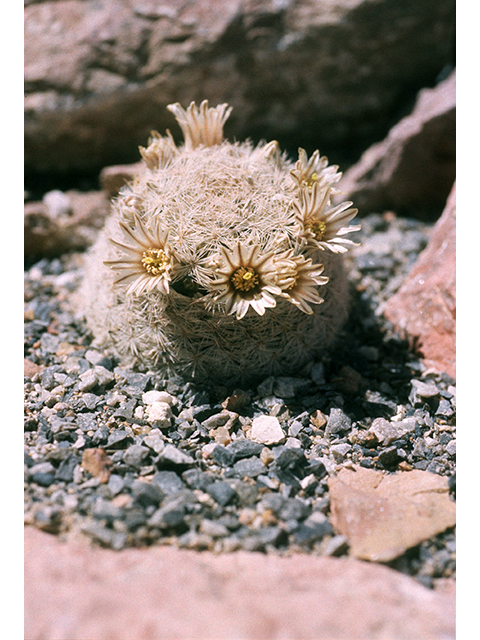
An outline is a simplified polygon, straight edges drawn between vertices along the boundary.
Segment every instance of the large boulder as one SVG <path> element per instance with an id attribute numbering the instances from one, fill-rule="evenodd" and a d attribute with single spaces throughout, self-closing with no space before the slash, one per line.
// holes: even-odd
<path id="1" fill-rule="evenodd" d="M 138 0 L 46 0 L 27 3 L 25 10 L 25 159 L 27 175 L 35 173 L 88 171 L 95 175 L 103 166 L 136 161 L 138 144 L 144 145 L 152 128 L 162 131 L 169 126 L 176 136 L 179 131 L 165 105 L 179 101 L 184 105 L 207 98 L 213 104 L 227 101 L 235 108 L 225 130 L 228 137 L 278 139 L 282 146 L 295 150 L 298 145 L 328 153 L 356 158 L 367 145 L 382 138 L 420 88 L 433 85 L 439 72 L 453 60 L 456 4 L 453 0 L 297 0 L 200 0 L 193 2 Z"/>

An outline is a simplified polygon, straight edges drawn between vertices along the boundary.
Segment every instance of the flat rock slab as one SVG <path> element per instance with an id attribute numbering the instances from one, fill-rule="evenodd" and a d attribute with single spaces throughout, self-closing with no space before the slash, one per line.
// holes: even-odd
<path id="1" fill-rule="evenodd" d="M 409 577 L 382 566 L 347 558 L 332 558 L 304 555 L 282 558 L 277 556 L 243 552 L 217 555 L 159 546 L 143 549 L 128 549 L 120 552 L 90 547 L 80 541 L 66 543 L 28 526 L 25 533 L 25 640 L 280 640 L 453 640 L 455 636 L 455 597 L 453 593 L 429 590 Z"/>
<path id="2" fill-rule="evenodd" d="M 456 505 L 449 497 L 448 478 L 420 470 L 415 470 L 389 475 L 377 471 L 356 467 L 352 469 L 343 468 L 338 475 L 329 479 L 332 520 L 333 527 L 340 533 L 347 537 L 350 547 L 350 553 L 357 558 L 381 562 L 388 562 L 403 554 L 406 550 L 455 525 L 456 519 Z"/>

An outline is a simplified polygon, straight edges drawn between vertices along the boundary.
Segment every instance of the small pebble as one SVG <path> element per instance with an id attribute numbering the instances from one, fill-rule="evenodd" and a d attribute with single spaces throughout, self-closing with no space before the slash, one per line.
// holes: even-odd
<path id="1" fill-rule="evenodd" d="M 147 405 L 151 405 L 155 403 L 166 403 L 170 406 L 174 406 L 178 402 L 176 398 L 167 392 L 163 391 L 152 390 L 142 394 L 142 401 Z"/>
<path id="2" fill-rule="evenodd" d="M 248 458 L 243 458 L 239 460 L 234 464 L 233 469 L 237 476 L 242 477 L 248 477 L 252 478 L 264 473 L 266 469 L 265 466 L 259 458 L 255 456 Z"/>
<path id="3" fill-rule="evenodd" d="M 160 452 L 156 459 L 157 466 L 166 465 L 170 464 L 179 467 L 190 466 L 195 462 L 192 457 L 170 444 L 166 444 Z"/>
<path id="4" fill-rule="evenodd" d="M 160 429 L 152 429 L 143 439 L 143 444 L 147 446 L 152 449 L 156 454 L 160 453 L 164 449 L 165 445 L 164 437 Z"/>
<path id="5" fill-rule="evenodd" d="M 262 443 L 267 445 L 278 444 L 285 441 L 285 434 L 277 418 L 272 416 L 264 416 L 266 415 L 255 418 L 252 423 L 251 439 L 257 442 Z"/>
<path id="6" fill-rule="evenodd" d="M 172 412 L 170 404 L 162 401 L 155 401 L 147 406 L 146 415 L 146 420 L 151 424 L 153 428 L 163 429 L 167 429 L 171 426 Z"/>
<path id="7" fill-rule="evenodd" d="M 229 484 L 224 481 L 215 481 L 206 487 L 206 492 L 217 501 L 220 505 L 224 506 L 228 504 L 233 498 L 236 494 L 233 488 L 231 488 Z"/>
<path id="8" fill-rule="evenodd" d="M 352 445 L 345 443 L 338 444 L 330 446 L 330 452 L 334 458 L 336 462 L 343 460 L 346 456 L 352 449 Z"/>
<path id="9" fill-rule="evenodd" d="M 132 445 L 124 452 L 123 457 L 123 461 L 128 465 L 135 467 L 140 467 L 149 454 L 150 453 L 149 448 L 141 445 Z"/>
<path id="10" fill-rule="evenodd" d="M 328 417 L 325 430 L 325 433 L 329 435 L 341 433 L 350 430 L 351 426 L 351 419 L 344 413 L 342 409 L 336 408 L 332 408 Z"/>
<path id="11" fill-rule="evenodd" d="M 158 486 L 165 495 L 173 495 L 185 488 L 185 485 L 179 475 L 173 471 L 163 470 L 156 473 L 152 479 L 152 484 Z"/>

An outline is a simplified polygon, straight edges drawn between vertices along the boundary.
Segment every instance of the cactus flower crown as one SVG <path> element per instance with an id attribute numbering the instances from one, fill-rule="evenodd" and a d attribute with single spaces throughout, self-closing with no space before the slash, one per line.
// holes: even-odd
<path id="1" fill-rule="evenodd" d="M 340 255 L 355 243 L 345 237 L 360 227 L 348 224 L 357 214 L 350 201 L 333 206 L 331 201 L 342 173 L 317 151 L 309 158 L 302 148 L 295 164 L 290 163 L 275 141 L 254 146 L 251 142 L 231 143 L 223 138 L 223 127 L 232 109 L 226 103 L 211 109 L 205 99 L 198 108 L 193 101 L 186 110 L 177 103 L 167 107 L 174 115 L 184 135 L 184 144 L 177 147 L 169 130 L 164 137 L 153 131 L 147 148 L 140 147 L 144 168 L 113 202 L 113 212 L 86 260 L 80 303 L 98 343 L 108 346 L 121 362 L 195 377 L 202 376 L 234 380 L 275 373 L 290 374 L 315 357 L 321 357 L 332 344 L 347 315 L 348 287 Z"/>

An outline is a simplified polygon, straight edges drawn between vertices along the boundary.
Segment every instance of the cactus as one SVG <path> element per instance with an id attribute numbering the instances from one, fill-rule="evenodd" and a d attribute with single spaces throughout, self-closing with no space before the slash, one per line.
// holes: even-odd
<path id="1" fill-rule="evenodd" d="M 205 100 L 197 107 L 194 102 L 185 110 L 177 103 L 167 107 L 175 116 L 184 134 L 184 144 L 177 147 L 169 131 L 164 137 L 153 131 L 147 148 L 140 147 L 144 168 L 128 187 L 123 188 L 113 203 L 113 212 L 85 260 L 85 273 L 80 295 L 81 306 L 98 344 L 108 348 L 124 366 L 140 366 L 194 378 L 237 381 L 259 376 L 295 373 L 311 360 L 327 354 L 348 314 L 348 283 L 340 255 L 355 243 L 344 236 L 360 227 L 347 224 L 357 213 L 350 202 L 331 205 L 341 173 L 316 151 L 310 158 L 302 148 L 296 163 L 290 162 L 275 141 L 254 146 L 251 142 L 231 143 L 223 138 L 223 126 L 232 109 L 225 104 L 210 108 Z"/>

